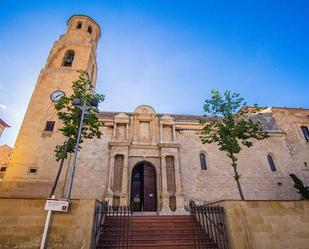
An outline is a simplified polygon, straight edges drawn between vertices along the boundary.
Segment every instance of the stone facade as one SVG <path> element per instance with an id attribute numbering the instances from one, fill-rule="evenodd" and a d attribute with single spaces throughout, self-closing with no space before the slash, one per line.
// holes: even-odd
<path id="1" fill-rule="evenodd" d="M 224 199 L 240 199 L 229 160 L 218 148 L 215 144 L 202 144 L 200 140 L 201 120 L 207 121 L 212 118 L 192 115 L 158 114 L 151 106 L 141 105 L 132 112 L 100 112 L 99 117 L 106 125 L 101 129 L 104 135 L 99 139 L 84 142 L 78 157 L 72 196 L 76 198 L 88 198 L 107 199 L 116 205 L 129 205 L 133 199 L 131 195 L 132 181 L 132 172 L 135 166 L 144 162 L 155 170 L 156 184 L 157 211 L 163 214 L 175 214 L 184 213 L 186 203 L 191 199 L 202 202 Z M 55 145 L 62 143 L 64 139 L 59 132 L 60 123 L 57 119 L 50 94 L 58 89 L 69 95 L 71 91 L 71 83 L 77 76 L 76 69 L 86 69 L 95 83 L 97 73 L 96 62 L 96 45 L 100 35 L 100 28 L 91 18 L 83 16 L 73 16 L 68 23 L 68 32 L 54 44 L 45 67 L 41 72 L 15 145 L 4 181 L 0 185 L 0 197 L 30 197 L 43 198 L 47 196 L 58 167 L 53 153 Z M 239 160 L 239 170 L 245 198 L 253 200 L 294 199 L 299 198 L 288 175 L 294 173 L 309 184 L 309 145 L 300 127 L 309 127 L 309 110 L 286 108 L 268 108 L 257 112 L 253 110 L 252 117 L 262 121 L 263 127 L 270 135 L 269 139 L 257 142 L 249 149 L 243 148 Z M 66 185 L 71 158 L 66 161 L 56 194 L 57 198 L 65 195 Z M 75 50 L 75 56 L 71 67 L 63 66 L 63 60 L 68 50 Z M 46 121 L 55 121 L 54 131 L 44 131 Z M 206 170 L 201 169 L 200 155 L 202 152 L 206 159 Z M 267 157 L 271 155 L 277 171 L 271 171 Z M 87 31 L 89 24 L 92 28 L 92 34 Z M 77 29 L 78 23 L 82 23 L 81 29 Z M 33 175 L 31 169 L 36 169 Z"/>
<path id="2" fill-rule="evenodd" d="M 0 118 L 0 138 L 2 134 L 4 130 L 4 129 L 10 127 L 9 125 Z"/>
<path id="3" fill-rule="evenodd" d="M 51 94 L 56 91 L 61 91 L 68 95 L 71 94 L 72 81 L 77 79 L 78 75 L 77 69 L 87 70 L 93 82 L 95 83 L 97 74 L 96 53 L 97 43 L 100 37 L 100 28 L 91 18 L 84 16 L 73 16 L 68 22 L 67 30 L 66 34 L 60 36 L 59 40 L 55 42 L 51 50 L 44 68 L 41 71 L 16 141 L 4 182 L 1 187 L 1 191 L 8 195 L 27 197 L 31 197 L 35 193 L 36 196 L 45 196 L 49 189 L 51 180 L 55 175 L 58 163 L 56 163 L 52 152 L 56 144 L 63 143 L 64 139 L 58 131 L 60 123 L 56 122 L 53 131 L 47 130 L 47 121 L 56 121 L 56 112 L 54 108 L 54 104 L 51 98 Z M 71 58 L 67 58 L 68 53 L 73 53 L 74 57 L 71 66 L 66 65 Z M 66 174 L 70 161 L 69 159 L 64 168 Z M 60 180 L 60 185 L 64 183 L 65 173 Z M 87 32 L 90 26 L 92 32 Z M 81 23 L 81 28 L 76 27 Z"/>
<path id="4" fill-rule="evenodd" d="M 309 244 L 309 201 L 225 201 L 217 203 L 225 207 L 226 223 L 229 237 L 230 247 L 232 249 L 289 249 L 307 249 Z"/>
<path id="5" fill-rule="evenodd" d="M 16 248 L 21 249 L 35 249 L 40 248 L 41 241 L 47 212 L 44 209 L 46 201 L 45 199 L 19 199 L 9 198 L 11 199 L 0 198 L 0 249 Z M 89 249 L 93 248 L 91 243 L 92 241 L 92 228 L 94 219 L 95 207 L 95 200 L 72 200 L 70 211 L 66 213 L 58 212 L 53 212 L 49 228 L 49 230 L 45 248 L 50 249 Z"/>
<path id="6" fill-rule="evenodd" d="M 8 166 L 9 160 L 10 157 L 12 152 L 12 148 L 7 145 L 4 145 L 0 146 L 0 182 L 1 182 L 3 178 L 5 173 Z"/>

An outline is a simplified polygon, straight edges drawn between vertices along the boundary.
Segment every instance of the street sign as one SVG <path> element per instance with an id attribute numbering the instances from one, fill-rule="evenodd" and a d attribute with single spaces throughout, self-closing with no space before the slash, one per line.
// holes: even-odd
<path id="1" fill-rule="evenodd" d="M 45 210 L 55 211 L 62 212 L 67 212 L 68 210 L 69 205 L 69 201 L 65 199 L 66 200 L 56 199 L 48 199 L 45 206 Z"/>

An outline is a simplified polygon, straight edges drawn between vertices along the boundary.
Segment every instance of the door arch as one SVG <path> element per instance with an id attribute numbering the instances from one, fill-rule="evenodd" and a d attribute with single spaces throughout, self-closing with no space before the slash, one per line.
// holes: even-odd
<path id="1" fill-rule="evenodd" d="M 156 172 L 152 164 L 148 162 L 144 161 L 139 163 L 134 167 L 132 171 L 131 182 L 131 197 L 130 202 L 132 211 L 157 211 L 157 195 Z"/>

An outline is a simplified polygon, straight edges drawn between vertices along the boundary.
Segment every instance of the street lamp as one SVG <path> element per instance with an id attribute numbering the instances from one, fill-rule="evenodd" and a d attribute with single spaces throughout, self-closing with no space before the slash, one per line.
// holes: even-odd
<path id="1" fill-rule="evenodd" d="M 80 141 L 83 126 L 83 122 L 86 115 L 90 114 L 90 110 L 93 108 L 98 108 L 99 101 L 95 99 L 91 99 L 90 101 L 90 105 L 88 107 L 87 102 L 87 98 L 85 97 L 83 101 L 80 99 L 74 99 L 72 102 L 73 105 L 81 109 L 82 111 L 79 127 L 78 133 L 75 150 L 74 154 L 73 163 L 70 172 L 67 189 L 67 194 L 66 198 L 70 200 L 71 195 L 73 182 L 75 173 L 76 164 L 78 149 Z"/>

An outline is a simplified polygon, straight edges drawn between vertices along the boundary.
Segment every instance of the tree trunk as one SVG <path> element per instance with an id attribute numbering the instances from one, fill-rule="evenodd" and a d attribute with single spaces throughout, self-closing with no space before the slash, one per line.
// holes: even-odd
<path id="1" fill-rule="evenodd" d="M 237 185 L 241 199 L 241 200 L 245 200 L 243 192 L 241 186 L 239 179 L 240 177 L 237 170 L 237 165 L 233 160 L 233 164 L 232 166 L 234 170 L 234 176 L 237 183 Z"/>
<path id="2" fill-rule="evenodd" d="M 63 158 L 62 157 L 59 168 L 58 167 L 58 171 L 53 184 L 52 188 L 50 192 L 49 197 L 50 198 L 51 198 L 53 194 L 54 195 L 56 188 L 58 184 L 59 178 L 62 171 L 63 166 L 64 162 L 65 159 Z M 65 151 L 66 154 L 67 152 L 69 142 L 69 138 L 66 142 Z"/>

